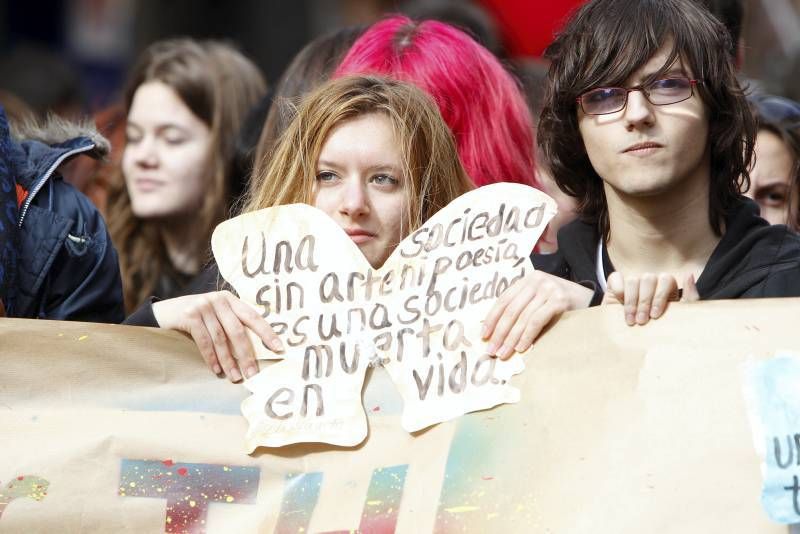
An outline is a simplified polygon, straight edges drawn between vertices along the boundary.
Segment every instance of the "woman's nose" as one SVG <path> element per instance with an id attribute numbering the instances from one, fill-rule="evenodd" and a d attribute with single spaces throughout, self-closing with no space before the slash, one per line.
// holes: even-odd
<path id="1" fill-rule="evenodd" d="M 351 217 L 362 216 L 369 213 L 370 209 L 368 196 L 365 184 L 360 180 L 349 180 L 342 189 L 342 195 L 340 211 L 345 214 Z"/>
<path id="2" fill-rule="evenodd" d="M 133 150 L 134 162 L 138 165 L 144 167 L 153 167 L 158 165 L 158 154 L 154 139 L 150 136 L 144 136 L 134 144 L 128 144 L 126 150 Z"/>

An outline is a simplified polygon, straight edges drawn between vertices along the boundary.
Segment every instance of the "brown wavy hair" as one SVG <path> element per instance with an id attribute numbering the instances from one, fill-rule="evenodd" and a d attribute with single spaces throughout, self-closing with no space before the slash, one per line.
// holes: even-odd
<path id="1" fill-rule="evenodd" d="M 382 113 L 390 120 L 401 155 L 405 175 L 409 178 L 407 185 L 406 219 L 409 231 L 413 231 L 437 211 L 462 194 L 472 189 L 472 185 L 460 162 L 453 137 L 432 99 L 413 85 L 385 78 L 370 76 L 350 76 L 327 82 L 311 93 L 302 101 L 293 120 L 279 140 L 271 156 L 265 155 L 257 162 L 251 181 L 251 186 L 242 211 L 247 212 L 274 206 L 301 202 L 312 204 L 319 155 L 330 132 L 342 122 L 370 113 Z"/>
<path id="2" fill-rule="evenodd" d="M 551 61 L 537 141 L 560 189 L 577 200 L 579 216 L 586 221 L 597 225 L 600 235 L 608 237 L 609 224 L 603 182 L 590 163 L 578 126 L 576 98 L 588 90 L 600 86 L 622 86 L 630 74 L 647 62 L 665 42 L 672 38 L 673 48 L 663 68 L 651 77 L 656 80 L 677 60 L 683 61 L 702 82 L 696 88 L 709 113 L 710 175 L 709 216 L 712 229 L 720 236 L 725 216 L 740 200 L 740 193 L 747 189 L 755 136 L 755 121 L 736 77 L 730 54 L 730 35 L 723 25 L 694 0 L 592 0 L 577 10 L 544 55 Z"/>
<path id="3" fill-rule="evenodd" d="M 229 192 L 231 178 L 234 171 L 235 139 L 249 111 L 267 90 L 265 82 L 256 65 L 227 43 L 180 38 L 157 42 L 146 49 L 132 71 L 124 96 L 126 114 L 130 109 L 136 90 L 144 83 L 158 81 L 170 86 L 196 117 L 208 125 L 211 133 L 211 150 L 208 156 L 206 190 L 202 205 L 196 216 L 196 243 L 200 243 L 198 259 L 202 265 L 209 258 L 208 247 L 214 227 L 229 215 L 231 204 Z M 139 218 L 134 215 L 122 172 L 118 166 L 109 197 L 109 227 L 113 241 L 119 252 L 126 308 L 129 313 L 148 296 L 154 294 L 161 275 L 174 269 L 167 255 L 157 222 Z"/>

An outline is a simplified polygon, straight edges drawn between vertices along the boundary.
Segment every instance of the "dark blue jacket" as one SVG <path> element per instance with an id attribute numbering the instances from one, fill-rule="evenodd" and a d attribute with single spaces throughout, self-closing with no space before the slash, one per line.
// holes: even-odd
<path id="1" fill-rule="evenodd" d="M 59 166 L 79 154 L 98 156 L 107 148 L 86 135 L 51 144 L 33 140 L 17 141 L 11 138 L 5 115 L 0 107 L 0 193 L 4 183 L 9 184 L 7 173 L 14 178 L 16 198 L 16 225 L 13 236 L 6 235 L 2 243 L 13 243 L 17 250 L 13 262 L 6 261 L 5 278 L 14 282 L 7 287 L 4 298 L 7 316 L 17 317 L 104 322 L 120 322 L 125 318 L 118 258 L 101 215 L 86 197 L 61 179 L 57 172 Z M 63 135 L 66 131 L 62 123 L 58 128 Z M 6 213 L 12 209 L 5 203 Z M 0 229 L 7 235 L 9 228 Z"/>

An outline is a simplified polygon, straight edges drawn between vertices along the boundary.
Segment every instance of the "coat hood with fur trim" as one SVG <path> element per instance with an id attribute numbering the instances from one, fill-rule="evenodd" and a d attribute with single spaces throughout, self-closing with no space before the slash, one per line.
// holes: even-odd
<path id="1" fill-rule="evenodd" d="M 55 118 L 50 118 L 40 126 L 29 124 L 16 126 L 13 136 L 4 112 L 0 107 L 0 225 L 0 288 L 7 314 L 13 317 L 118 322 L 124 318 L 121 285 L 117 256 L 102 218 L 92 203 L 76 189 L 62 180 L 57 171 L 62 164 L 80 154 L 102 158 L 108 153 L 109 143 L 92 128 L 85 125 L 77 125 Z"/>

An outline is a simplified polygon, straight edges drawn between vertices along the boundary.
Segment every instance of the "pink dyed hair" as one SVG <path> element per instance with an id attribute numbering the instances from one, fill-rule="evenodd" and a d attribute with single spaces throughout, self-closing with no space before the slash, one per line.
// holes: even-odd
<path id="1" fill-rule="evenodd" d="M 445 121 L 454 135 L 461 160 L 470 177 L 478 186 L 501 181 L 523 183 L 541 189 L 534 175 L 533 128 L 530 112 L 516 81 L 495 56 L 465 33 L 447 24 L 431 20 L 416 22 L 404 16 L 396 15 L 375 23 L 352 46 L 335 72 L 334 77 L 355 74 L 375 74 L 388 76 L 417 85 L 433 97 Z"/>

